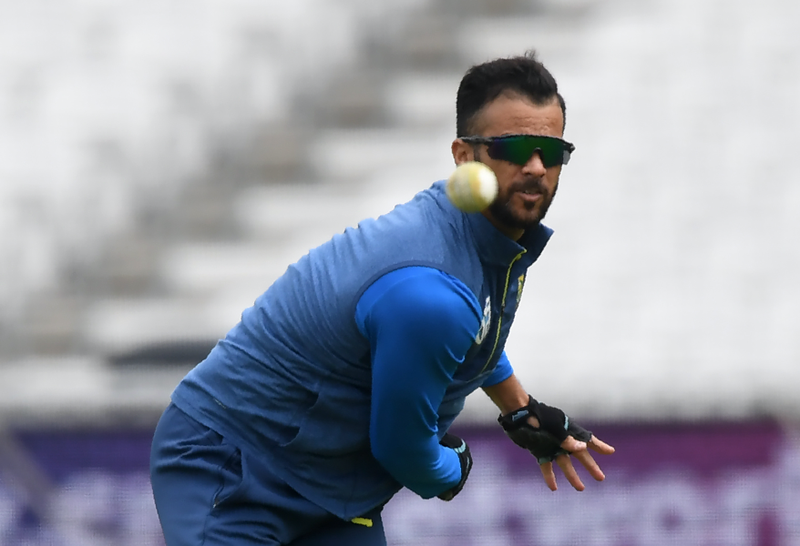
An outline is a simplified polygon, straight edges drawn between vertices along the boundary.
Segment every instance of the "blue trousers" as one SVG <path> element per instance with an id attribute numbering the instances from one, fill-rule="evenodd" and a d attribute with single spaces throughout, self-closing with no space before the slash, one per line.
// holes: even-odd
<path id="1" fill-rule="evenodd" d="M 351 521 L 342 520 L 302 497 L 270 470 L 269 461 L 256 457 L 232 444 L 215 431 L 198 422 L 170 403 L 157 425 L 151 451 L 151 482 L 156 506 L 167 546 L 275 546 L 280 545 L 303 546 L 386 546 L 380 508 Z"/>

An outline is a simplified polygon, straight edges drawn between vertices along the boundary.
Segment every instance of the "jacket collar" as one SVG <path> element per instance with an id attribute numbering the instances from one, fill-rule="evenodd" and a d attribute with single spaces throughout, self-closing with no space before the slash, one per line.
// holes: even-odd
<path id="1" fill-rule="evenodd" d="M 525 251 L 519 259 L 524 265 L 528 266 L 534 263 L 543 251 L 554 231 L 541 223 L 534 227 L 527 229 L 519 240 L 515 241 L 498 230 L 482 213 L 460 213 L 466 215 L 466 221 L 472 232 L 481 261 L 492 264 L 507 266 L 521 253 Z"/>

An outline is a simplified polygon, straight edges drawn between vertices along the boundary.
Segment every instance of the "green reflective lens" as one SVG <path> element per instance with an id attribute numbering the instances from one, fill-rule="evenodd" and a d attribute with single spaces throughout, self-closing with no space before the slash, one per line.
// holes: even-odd
<path id="1" fill-rule="evenodd" d="M 498 138 L 493 140 L 488 146 L 487 153 L 494 159 L 509 161 L 518 165 L 525 165 L 536 151 L 540 152 L 541 159 L 545 167 L 551 167 L 562 163 L 564 147 L 561 140 L 546 137 L 528 136 L 519 135 Z"/>
<path id="2" fill-rule="evenodd" d="M 562 139 L 556 137 L 540 135 L 507 135 L 498 137 L 462 137 L 463 141 L 487 145 L 487 153 L 492 159 L 508 161 L 518 165 L 526 165 L 535 152 L 539 152 L 543 165 L 547 168 L 568 163 L 571 153 L 574 149 L 574 145 Z"/>

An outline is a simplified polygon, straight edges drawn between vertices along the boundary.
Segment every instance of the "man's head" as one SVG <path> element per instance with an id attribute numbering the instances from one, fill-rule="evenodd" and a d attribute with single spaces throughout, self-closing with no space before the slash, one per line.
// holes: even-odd
<path id="1" fill-rule="evenodd" d="M 565 122 L 565 103 L 558 91 L 556 81 L 546 68 L 530 53 L 524 56 L 499 59 L 474 66 L 467 71 L 458 89 L 456 106 L 457 120 L 457 137 L 451 147 L 456 164 L 474 160 L 482 162 L 492 168 L 498 178 L 499 190 L 497 199 L 484 213 L 496 227 L 514 239 L 519 238 L 526 228 L 537 225 L 545 215 L 557 189 L 561 166 L 569 157 L 572 147 L 562 140 Z M 537 135 L 551 138 L 535 139 L 524 137 L 497 140 L 493 138 L 510 135 Z"/>

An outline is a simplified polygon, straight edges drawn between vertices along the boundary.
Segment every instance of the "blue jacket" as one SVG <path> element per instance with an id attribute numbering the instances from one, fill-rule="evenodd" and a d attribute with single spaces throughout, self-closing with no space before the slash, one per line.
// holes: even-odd
<path id="1" fill-rule="evenodd" d="M 360 222 L 302 257 L 244 312 L 241 320 L 172 393 L 176 405 L 203 423 L 255 453 L 265 453 L 291 486 L 310 500 L 346 520 L 387 501 L 403 484 L 427 498 L 452 487 L 459 479 L 455 454 L 436 443 L 461 411 L 467 395 L 481 386 L 500 382 L 512 373 L 502 351 L 517 308 L 526 270 L 538 258 L 552 232 L 542 225 L 528 230 L 518 243 L 503 235 L 481 214 L 466 214 L 451 206 L 441 181 L 385 215 Z M 413 482 L 415 474 L 428 477 Z"/>

